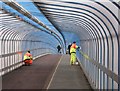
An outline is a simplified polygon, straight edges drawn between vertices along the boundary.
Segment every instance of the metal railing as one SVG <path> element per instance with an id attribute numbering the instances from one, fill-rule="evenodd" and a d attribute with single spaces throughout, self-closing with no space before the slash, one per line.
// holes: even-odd
<path id="1" fill-rule="evenodd" d="M 33 59 L 40 56 L 41 55 L 46 54 L 57 53 L 57 51 L 56 46 L 58 45 L 51 46 L 53 43 L 53 39 L 55 44 L 56 43 L 57 45 L 57 40 L 52 36 L 47 33 L 44 32 L 39 30 L 31 25 L 23 21 L 21 21 L 14 17 L 8 13 L 1 11 L 1 14 L 0 18 L 2 21 L 2 23 L 0 23 L 0 75 L 3 75 L 23 65 L 23 57 L 26 51 L 30 50 L 32 55 L 33 55 Z M 10 18 L 11 16 L 12 18 L 12 19 Z M 52 40 L 52 41 L 50 40 L 51 38 Z M 28 28 L 29 26 L 29 30 Z M 40 36 L 41 35 L 43 36 Z"/>
<path id="2" fill-rule="evenodd" d="M 104 85 L 110 84 L 111 82 L 109 81 L 113 81 L 114 83 L 113 82 L 113 87 L 110 87 L 107 89 L 111 88 L 118 89 L 118 86 L 120 82 L 119 81 L 120 77 L 119 75 L 115 73 L 111 70 L 105 67 L 103 64 L 99 63 L 99 61 L 93 59 L 81 50 L 79 50 L 80 55 L 81 54 L 80 58 L 78 58 L 80 64 L 85 74 L 88 79 L 89 82 L 93 89 L 97 89 L 101 90 L 104 88 L 100 88 L 101 84 Z M 102 75 L 104 75 L 105 73 L 106 77 L 104 79 Z M 103 82 L 102 78 L 103 79 L 105 80 Z M 105 87 L 104 89 L 106 89 Z"/>

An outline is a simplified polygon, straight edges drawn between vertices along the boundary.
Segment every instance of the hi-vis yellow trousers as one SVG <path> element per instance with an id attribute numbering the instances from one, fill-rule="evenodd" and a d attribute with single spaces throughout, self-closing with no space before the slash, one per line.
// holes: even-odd
<path id="1" fill-rule="evenodd" d="M 70 65 L 75 64 L 76 60 L 76 53 L 71 53 Z"/>

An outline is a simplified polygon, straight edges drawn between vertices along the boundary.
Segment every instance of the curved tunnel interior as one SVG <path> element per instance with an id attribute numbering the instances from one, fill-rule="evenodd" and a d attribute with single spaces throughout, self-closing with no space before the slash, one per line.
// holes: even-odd
<path id="1" fill-rule="evenodd" d="M 2 0 L 1 4 L 0 15 L 0 42 L 1 68 L 2 71 L 1 74 L 2 75 L 21 66 L 22 64 L 21 62 L 23 58 L 23 54 L 29 49 L 35 58 L 41 55 L 48 54 L 57 54 L 57 47 L 59 44 L 62 48 L 61 53 L 66 54 L 67 46 L 74 41 L 76 41 L 77 45 L 81 47 L 81 51 L 77 51 L 77 57 L 81 64 L 87 77 L 92 85 L 93 88 L 98 89 L 116 89 L 120 88 L 120 60 L 119 55 L 120 57 L 119 51 L 120 53 L 119 43 L 120 35 L 119 31 L 120 27 L 120 1 L 105 0 L 107 1 L 100 0 L 102 1 L 92 0 L 54 0 L 34 0 L 27 2 L 20 2 L 19 0 L 13 1 L 6 0 L 6 1 Z M 16 64 L 16 66 L 10 68 L 10 66 Z M 4 60 L 8 60 L 7 62 Z M 34 10 L 31 9 L 36 9 Z"/>

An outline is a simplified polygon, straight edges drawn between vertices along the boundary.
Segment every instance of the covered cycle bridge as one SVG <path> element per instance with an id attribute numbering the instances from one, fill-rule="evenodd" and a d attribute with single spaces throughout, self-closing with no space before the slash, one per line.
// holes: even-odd
<path id="1" fill-rule="evenodd" d="M 24 1 L 18 0 L 1 0 L 0 3 L 0 63 L 1 87 L 2 91 L 11 89 L 16 90 L 16 89 L 21 90 L 25 89 L 29 90 L 32 89 L 33 91 L 43 89 L 86 89 L 93 90 L 91 89 L 105 90 L 109 89 L 116 90 L 120 91 L 120 60 L 119 56 L 120 56 L 119 44 L 120 16 L 120 4 L 119 0 L 105 0 L 107 1 L 102 0 L 98 1 L 98 0 L 63 0 L 28 0 Z M 79 61 L 79 65 L 73 66 L 69 65 L 70 56 L 66 52 L 68 45 L 74 41 L 76 41 L 77 45 L 81 47 L 81 49 L 77 51 L 77 60 Z M 29 50 L 30 50 L 34 60 L 32 66 L 24 66 L 23 59 L 24 54 Z M 57 45 L 61 45 L 61 55 L 57 50 Z"/>

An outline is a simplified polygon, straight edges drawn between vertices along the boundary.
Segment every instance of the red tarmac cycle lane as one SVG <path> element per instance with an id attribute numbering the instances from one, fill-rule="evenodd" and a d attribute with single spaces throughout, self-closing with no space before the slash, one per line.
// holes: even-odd
<path id="1" fill-rule="evenodd" d="M 61 55 L 47 55 L 36 59 L 35 60 L 31 66 L 23 66 L 7 74 L 2 77 L 2 87 L 3 91 L 5 89 L 46 89 L 51 78 L 53 73 L 54 72 L 57 65 L 61 57 Z"/>

